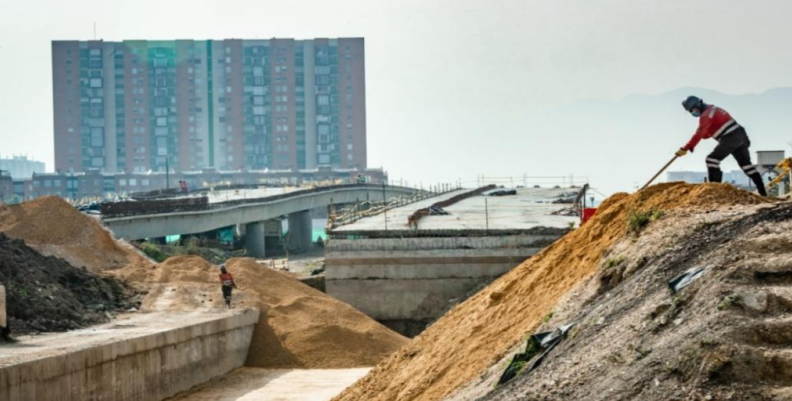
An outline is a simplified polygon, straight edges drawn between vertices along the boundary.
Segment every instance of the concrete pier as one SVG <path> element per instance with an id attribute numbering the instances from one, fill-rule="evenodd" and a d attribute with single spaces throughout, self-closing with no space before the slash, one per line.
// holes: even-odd
<path id="1" fill-rule="evenodd" d="M 264 258 L 266 254 L 265 239 L 265 222 L 261 221 L 259 222 L 249 223 L 245 225 L 245 248 L 248 256 L 255 258 Z"/>
<path id="2" fill-rule="evenodd" d="M 309 250 L 312 246 L 312 223 L 310 211 L 301 211 L 299 212 L 288 214 L 288 246 L 290 250 L 305 251 Z"/>
<path id="3" fill-rule="evenodd" d="M 203 310 L 199 312 L 138 314 L 103 325 L 71 332 L 21 338 L 19 343 L 0 346 L 0 401 L 71 401 L 94 400 L 121 401 L 160 401 L 242 366 L 246 358 L 254 326 L 258 322 L 259 312 L 254 310 L 214 311 Z"/>

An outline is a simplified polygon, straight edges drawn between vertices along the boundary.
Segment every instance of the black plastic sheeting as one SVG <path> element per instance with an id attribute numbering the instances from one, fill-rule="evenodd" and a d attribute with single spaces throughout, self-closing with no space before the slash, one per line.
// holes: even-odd
<path id="1" fill-rule="evenodd" d="M 527 341 L 525 351 L 514 356 L 511 362 L 499 379 L 498 385 L 505 384 L 521 374 L 529 373 L 539 367 L 548 353 L 558 344 L 564 339 L 575 323 L 572 323 L 562 326 L 550 332 L 544 332 L 531 335 Z"/>
<path id="2" fill-rule="evenodd" d="M 686 271 L 682 274 L 674 278 L 668 282 L 668 284 L 673 294 L 686 287 L 699 278 L 705 273 L 706 269 L 705 267 L 695 267 Z"/>

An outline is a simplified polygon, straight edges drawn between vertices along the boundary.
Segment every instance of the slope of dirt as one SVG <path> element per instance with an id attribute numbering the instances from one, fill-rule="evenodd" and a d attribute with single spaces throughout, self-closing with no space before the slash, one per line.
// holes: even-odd
<path id="1" fill-rule="evenodd" d="M 537 328 L 563 295 L 596 272 L 604 253 L 627 233 L 627 222 L 631 211 L 653 209 L 668 210 L 682 208 L 711 208 L 719 205 L 764 203 L 763 199 L 725 184 L 692 185 L 681 183 L 657 184 L 633 195 L 617 194 L 602 203 L 596 216 L 580 228 L 568 234 L 496 281 L 482 291 L 449 312 L 428 329 L 335 399 L 348 401 L 439 400 L 476 378 L 504 356 L 515 344 Z"/>
<path id="2" fill-rule="evenodd" d="M 116 243 L 110 233 L 103 228 L 97 220 L 78 211 L 60 197 L 49 196 L 40 198 L 17 205 L 0 205 L 0 231 L 5 232 L 8 236 L 24 240 L 27 245 L 32 247 L 45 255 L 60 257 L 76 267 L 84 267 L 93 272 L 120 268 L 130 263 L 138 262 L 139 256 L 123 248 Z"/>
<path id="3" fill-rule="evenodd" d="M 546 330 L 574 320 L 579 323 L 564 342 L 552 351 L 536 371 L 524 375 L 486 396 L 455 397 L 454 400 L 639 400 L 654 401 L 677 400 L 792 400 L 792 204 L 786 203 L 771 207 L 722 208 L 709 213 L 693 212 L 672 214 L 655 223 L 637 239 L 624 239 L 613 248 L 606 259 L 619 262 L 603 263 L 596 274 L 576 291 L 576 296 L 559 305 L 552 320 L 539 329 Z M 674 295 L 666 284 L 669 280 L 693 267 L 706 267 L 704 275 Z"/>
<path id="4" fill-rule="evenodd" d="M 127 309 L 131 307 L 128 301 L 130 293 L 113 279 L 105 278 L 72 266 L 63 260 L 53 257 L 43 256 L 20 240 L 10 238 L 0 232 L 0 281 L 6 288 L 9 326 L 14 333 L 21 334 L 36 332 L 66 331 L 109 320 L 108 313 L 120 309 Z"/>
<path id="5" fill-rule="evenodd" d="M 308 286 L 288 275 L 263 266 L 248 258 L 234 258 L 225 263 L 240 289 L 234 293 L 234 307 L 257 307 L 261 312 L 261 317 L 253 336 L 246 366 L 273 368 L 348 368 L 373 366 L 409 341 L 348 305 Z M 217 267 L 196 256 L 171 257 L 153 268 L 144 269 L 133 267 L 112 272 L 119 277 L 134 282 L 147 283 L 150 292 L 144 301 L 144 310 L 191 309 L 202 307 L 223 307 Z"/>

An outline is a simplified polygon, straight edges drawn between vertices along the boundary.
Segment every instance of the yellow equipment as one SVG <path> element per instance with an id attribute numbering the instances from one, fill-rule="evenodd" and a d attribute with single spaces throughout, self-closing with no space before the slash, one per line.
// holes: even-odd
<path id="1" fill-rule="evenodd" d="M 775 166 L 775 170 L 781 170 L 781 173 L 773 180 L 768 184 L 768 189 L 773 187 L 782 181 L 787 177 L 792 177 L 792 158 L 785 158 Z M 790 181 L 790 185 L 792 185 L 792 181 Z"/>

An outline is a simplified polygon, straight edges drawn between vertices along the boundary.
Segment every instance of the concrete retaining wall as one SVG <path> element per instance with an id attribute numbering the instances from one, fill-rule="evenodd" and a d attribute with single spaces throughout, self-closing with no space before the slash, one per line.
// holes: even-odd
<path id="1" fill-rule="evenodd" d="M 124 401 L 159 401 L 242 366 L 246 358 L 253 330 L 259 315 L 257 311 L 249 310 L 244 312 L 174 329 L 93 346 L 78 350 L 0 367 L 0 401 L 78 401 L 91 400 Z"/>
<path id="2" fill-rule="evenodd" d="M 4 286 L 0 285 L 0 328 L 7 327 L 6 302 L 6 294 Z"/>
<path id="3" fill-rule="evenodd" d="M 372 239 L 349 240 L 335 239 L 328 242 L 325 257 L 326 293 L 348 303 L 375 319 L 407 335 L 417 334 L 412 330 L 407 333 L 397 327 L 415 327 L 414 322 L 427 322 L 442 315 L 452 303 L 462 301 L 477 288 L 507 272 L 557 239 L 559 235 L 516 235 L 510 236 L 434 238 Z"/>

